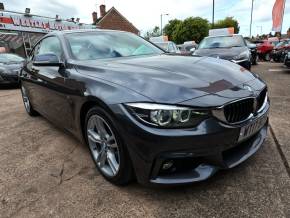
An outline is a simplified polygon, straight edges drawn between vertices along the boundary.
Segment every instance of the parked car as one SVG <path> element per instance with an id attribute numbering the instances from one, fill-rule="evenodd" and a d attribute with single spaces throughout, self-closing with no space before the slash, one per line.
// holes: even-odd
<path id="1" fill-rule="evenodd" d="M 259 59 L 257 49 L 257 45 L 253 43 L 248 40 L 245 40 L 248 48 L 249 48 L 249 49 L 251 53 L 251 64 L 253 65 L 257 65 Z"/>
<path id="2" fill-rule="evenodd" d="M 290 48 L 286 51 L 288 52 L 285 52 L 284 64 L 288 67 L 290 68 Z"/>
<path id="3" fill-rule="evenodd" d="M 180 53 L 180 51 L 174 42 L 170 41 L 165 41 L 167 42 L 154 42 L 154 44 L 155 44 L 162 49 L 170 53 Z"/>
<path id="4" fill-rule="evenodd" d="M 186 55 L 192 55 L 196 49 L 197 48 L 197 44 L 193 41 L 186 41 L 188 42 L 184 42 L 184 44 L 177 45 L 177 46 L 179 49 L 181 54 Z"/>
<path id="5" fill-rule="evenodd" d="M 70 132 L 83 142 L 88 144 L 93 159 L 99 172 L 109 181 L 115 184 L 126 184 L 135 176 L 141 184 L 185 184 L 204 180 L 210 177 L 220 169 L 228 169 L 234 167 L 249 158 L 260 148 L 266 137 L 267 131 L 269 106 L 266 84 L 256 75 L 233 63 L 215 58 L 191 56 L 191 57 L 169 54 L 137 35 L 126 32 L 107 30 L 76 30 L 49 33 L 36 44 L 21 73 L 21 87 L 24 105 L 28 114 L 32 116 L 41 114 L 54 123 Z"/>
<path id="6" fill-rule="evenodd" d="M 251 54 L 243 37 L 244 36 L 238 35 L 225 35 L 221 36 L 210 36 L 203 39 L 200 43 L 197 49 L 194 53 L 196 55 L 213 57 L 228 60 L 232 62 L 240 65 L 244 67 L 249 70 L 251 69 Z"/>
<path id="7" fill-rule="evenodd" d="M 260 41 L 256 41 L 257 46 L 257 50 L 259 58 L 260 59 L 262 59 L 266 61 L 270 61 L 271 59 L 271 55 L 270 55 L 274 47 L 274 45 L 271 41 L 267 40 L 264 40 Z"/>
<path id="8" fill-rule="evenodd" d="M 15 54 L 9 53 L 0 53 L 0 85 L 7 84 L 12 84 L 17 85 L 19 82 L 19 73 L 23 65 L 24 59 L 21 57 Z"/>
<path id="9" fill-rule="evenodd" d="M 273 59 L 276 62 L 283 62 L 286 54 L 285 50 L 286 51 L 288 51 L 288 48 L 290 48 L 290 40 L 284 40 L 282 41 L 275 46 L 273 50 L 272 50 L 270 55 L 272 60 Z"/>

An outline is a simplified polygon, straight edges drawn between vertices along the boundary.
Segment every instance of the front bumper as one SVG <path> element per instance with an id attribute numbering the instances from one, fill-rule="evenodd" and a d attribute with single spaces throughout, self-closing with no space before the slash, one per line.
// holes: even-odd
<path id="1" fill-rule="evenodd" d="M 247 59 L 242 59 L 244 60 L 231 60 L 231 62 L 235 63 L 247 69 L 248 70 L 252 69 L 251 68 L 251 61 Z"/>
<path id="2" fill-rule="evenodd" d="M 19 84 L 19 76 L 17 75 L 4 74 L 0 74 L 0 84 Z"/>
<path id="3" fill-rule="evenodd" d="M 173 185 L 190 183 L 204 180 L 215 174 L 218 170 L 232 168 L 246 160 L 256 152 L 261 146 L 266 137 L 267 132 L 268 122 L 252 136 L 244 141 L 238 142 L 241 127 L 247 125 L 263 116 L 268 116 L 269 105 L 267 102 L 267 106 L 253 118 L 242 125 L 236 126 L 228 126 L 219 121 L 215 118 L 210 118 L 205 120 L 196 127 L 191 129 L 158 129 L 143 125 L 128 113 L 126 109 L 121 105 L 114 105 L 113 110 L 117 116 L 117 128 L 124 142 L 128 149 L 138 182 L 145 185 L 160 184 Z M 164 171 L 162 167 L 166 161 L 173 161 L 176 169 L 172 168 Z"/>

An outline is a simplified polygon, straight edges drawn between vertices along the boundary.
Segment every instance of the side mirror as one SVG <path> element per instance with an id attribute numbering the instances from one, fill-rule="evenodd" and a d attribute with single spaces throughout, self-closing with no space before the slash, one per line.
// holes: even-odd
<path id="1" fill-rule="evenodd" d="M 59 67 L 63 65 L 63 64 L 60 60 L 58 56 L 52 53 L 48 53 L 46 54 L 42 54 L 36 55 L 34 61 L 33 60 L 33 65 L 38 66 L 57 66 Z"/>
<path id="2" fill-rule="evenodd" d="M 194 47 L 190 49 L 190 52 L 193 52 L 197 49 Z"/>

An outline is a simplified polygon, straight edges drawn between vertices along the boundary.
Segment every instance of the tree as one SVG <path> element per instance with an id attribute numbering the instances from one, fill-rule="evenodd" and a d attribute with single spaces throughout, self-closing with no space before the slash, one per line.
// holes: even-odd
<path id="1" fill-rule="evenodd" d="M 234 17 L 226 17 L 225 19 L 219 20 L 214 24 L 214 28 L 223 28 L 234 27 L 234 33 L 239 33 L 240 28 L 239 25 L 238 21 L 234 19 L 232 18 Z"/>
<path id="2" fill-rule="evenodd" d="M 177 25 L 175 30 L 173 33 L 172 40 L 178 44 L 180 44 L 186 41 L 195 41 L 198 43 L 206 36 L 208 35 L 209 27 L 209 21 L 200 17 L 190 17 L 186 19 L 178 24 Z"/>
<path id="3" fill-rule="evenodd" d="M 144 36 L 145 39 L 149 40 L 149 38 L 154 37 L 160 36 L 161 34 L 160 28 L 157 26 L 156 26 L 151 30 L 147 31 L 145 35 Z"/>
<path id="4" fill-rule="evenodd" d="M 182 23 L 182 21 L 177 19 L 172 19 L 174 20 L 170 20 L 166 26 L 165 26 L 163 30 L 164 34 L 168 36 L 169 40 L 173 40 L 173 34 L 175 30 L 176 30 L 178 25 Z"/>

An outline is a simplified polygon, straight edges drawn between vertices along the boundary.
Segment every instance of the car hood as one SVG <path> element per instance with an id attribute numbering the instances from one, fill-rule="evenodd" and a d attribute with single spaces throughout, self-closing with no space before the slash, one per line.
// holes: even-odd
<path id="1" fill-rule="evenodd" d="M 156 102 L 172 103 L 176 103 L 205 95 L 217 93 L 229 89 L 231 89 L 256 78 L 254 75 L 240 66 L 227 61 L 216 59 L 215 58 L 178 56 L 170 55 L 157 55 L 153 56 L 114 59 L 98 61 L 74 61 L 73 64 L 79 72 L 88 76 L 102 79 L 120 85 L 145 96 Z"/>
<path id="2" fill-rule="evenodd" d="M 231 60 L 236 56 L 245 51 L 249 48 L 245 47 L 231 47 L 229 48 L 221 48 L 203 49 L 199 49 L 195 51 L 195 53 L 196 55 L 212 57 L 217 58 L 217 57 L 223 59 L 227 60 Z"/>

